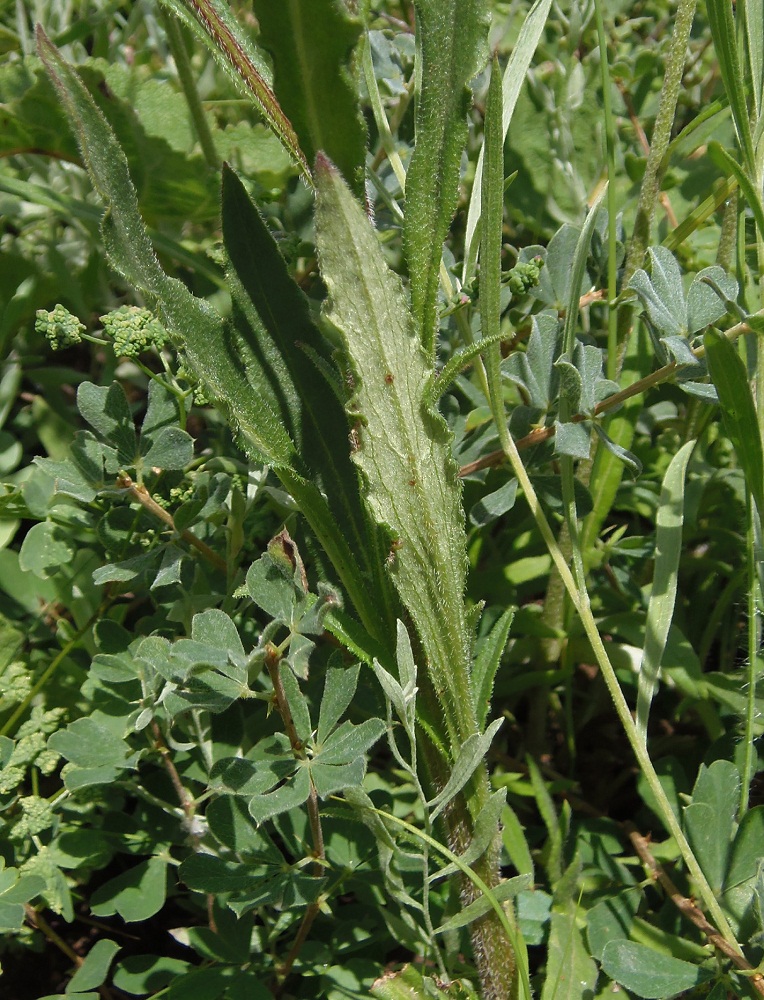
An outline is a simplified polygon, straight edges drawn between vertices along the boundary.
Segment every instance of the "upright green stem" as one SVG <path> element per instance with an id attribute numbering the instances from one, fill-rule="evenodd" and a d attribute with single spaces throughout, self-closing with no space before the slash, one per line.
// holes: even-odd
<path id="1" fill-rule="evenodd" d="M 617 206 L 615 180 L 616 174 L 615 153 L 616 143 L 615 124 L 612 107 L 611 83 L 607 53 L 607 41 L 602 10 L 602 0 L 595 0 L 595 15 L 599 44 L 606 146 L 607 154 L 607 171 L 609 184 L 607 197 L 608 209 L 608 335 L 607 376 L 612 379 L 617 378 L 617 315 L 614 304 L 617 293 L 617 261 L 616 256 L 617 228 Z"/>
<path id="2" fill-rule="evenodd" d="M 636 725 L 597 627 L 586 590 L 580 592 L 558 545 L 551 527 L 545 516 L 512 438 L 507 431 L 502 434 L 500 425 L 500 440 L 506 448 L 507 457 L 519 482 L 538 528 L 578 613 L 622 725 L 641 770 L 659 807 L 663 821 L 676 843 L 700 896 L 722 935 L 735 949 L 740 950 L 734 934 L 683 832 L 678 818 L 662 786 L 646 748 L 640 739 Z"/>
<path id="3" fill-rule="evenodd" d="M 169 48 L 176 66 L 178 76 L 202 151 L 208 166 L 216 170 L 220 168 L 220 158 L 217 153 L 210 128 L 200 99 L 181 26 L 177 18 L 167 13 L 161 6 L 159 12 L 165 30 Z"/>
<path id="4" fill-rule="evenodd" d="M 698 0 L 679 0 L 671 38 L 660 102 L 651 139 L 650 148 L 639 196 L 635 225 L 626 260 L 623 280 L 624 286 L 635 270 L 639 267 L 650 240 L 652 223 L 660 189 L 661 178 L 666 165 L 664 159 L 670 143 L 677 102 L 680 92 L 690 35 Z"/>

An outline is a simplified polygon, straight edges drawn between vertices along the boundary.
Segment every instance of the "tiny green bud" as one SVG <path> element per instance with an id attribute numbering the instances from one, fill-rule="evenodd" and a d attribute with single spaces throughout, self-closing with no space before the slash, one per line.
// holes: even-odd
<path id="1" fill-rule="evenodd" d="M 35 330 L 48 340 L 53 350 L 64 349 L 80 343 L 86 328 L 75 316 L 59 303 L 50 311 L 39 309 L 36 313 Z"/>

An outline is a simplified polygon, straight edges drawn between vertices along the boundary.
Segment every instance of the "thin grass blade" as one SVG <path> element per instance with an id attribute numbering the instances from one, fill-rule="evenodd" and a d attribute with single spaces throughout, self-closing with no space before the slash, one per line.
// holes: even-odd
<path id="1" fill-rule="evenodd" d="M 736 348 L 728 339 L 710 328 L 704 335 L 704 344 L 710 374 L 718 395 L 724 425 L 744 474 L 748 488 L 754 500 L 761 523 L 764 523 L 764 451 L 758 425 L 756 411 L 745 365 Z"/>
<path id="2" fill-rule="evenodd" d="M 719 66 L 732 113 L 746 171 L 749 177 L 755 177 L 755 157 L 748 109 L 745 100 L 746 88 L 744 84 L 737 44 L 737 36 L 732 4 L 727 0 L 707 0 L 707 12 L 715 49 L 719 62 Z"/>

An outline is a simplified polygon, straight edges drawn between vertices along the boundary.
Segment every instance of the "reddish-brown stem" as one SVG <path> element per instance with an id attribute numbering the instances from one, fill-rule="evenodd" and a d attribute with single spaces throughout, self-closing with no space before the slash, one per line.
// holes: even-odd
<path id="1" fill-rule="evenodd" d="M 266 651 L 265 662 L 274 689 L 274 698 L 295 758 L 303 761 L 306 756 L 303 744 L 297 733 L 280 676 L 279 667 L 281 656 L 275 646 L 269 645 Z M 283 986 L 320 910 L 318 902 L 307 905 L 300 926 L 288 954 L 277 970 L 278 982 L 273 988 L 276 998 L 280 997 L 283 991 Z M 306 804 L 313 843 L 313 856 L 316 860 L 313 866 L 314 877 L 320 877 L 324 871 L 325 849 L 318 800 L 315 789 L 311 783 L 310 793 Z"/>
<path id="2" fill-rule="evenodd" d="M 144 485 L 134 483 L 130 476 L 122 472 L 117 478 L 117 486 L 121 489 L 125 489 L 132 498 L 143 506 L 147 511 L 167 525 L 172 531 L 176 531 L 175 524 L 172 516 L 153 499 Z M 226 572 L 227 566 L 226 561 L 187 529 L 179 532 L 179 537 L 190 546 L 194 548 L 219 570 Z"/>
<path id="3" fill-rule="evenodd" d="M 641 861 L 652 879 L 659 882 L 675 907 L 703 933 L 711 945 L 724 955 L 741 971 L 754 974 L 748 978 L 757 993 L 764 996 L 764 974 L 755 971 L 752 965 L 718 933 L 717 929 L 709 922 L 696 903 L 682 894 L 659 863 L 655 859 L 650 850 L 648 840 L 640 834 L 632 824 L 625 823 L 624 828 Z"/>
<path id="4" fill-rule="evenodd" d="M 626 400 L 670 379 L 688 366 L 672 362 L 598 403 L 594 410 L 594 416 L 598 416 L 618 406 Z M 506 456 L 501 448 L 459 468 L 459 474 L 462 478 L 480 470 L 503 464 Z M 554 425 L 537 428 L 514 442 L 518 450 L 523 450 L 550 439 L 556 433 Z M 725 336 L 732 341 L 755 330 L 744 321 L 726 331 Z M 572 422 L 580 422 L 592 418 L 584 413 L 572 416 Z M 699 359 L 705 355 L 705 349 L 701 346 L 694 349 L 693 353 Z"/>

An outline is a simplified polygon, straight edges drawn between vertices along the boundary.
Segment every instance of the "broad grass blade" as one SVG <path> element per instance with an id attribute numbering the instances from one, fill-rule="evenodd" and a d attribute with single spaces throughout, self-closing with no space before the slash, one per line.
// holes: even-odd
<path id="1" fill-rule="evenodd" d="M 362 29 L 360 21 L 350 16 L 346 5 L 335 0 L 292 0 L 288 3 L 275 3 L 271 0 L 254 0 L 254 9 L 260 28 L 259 43 L 273 57 L 274 75 L 273 86 L 278 102 L 291 122 L 307 161 L 311 164 L 320 149 L 336 164 L 358 197 L 363 197 L 365 178 L 366 129 L 351 76 L 350 63 Z"/>
<path id="2" fill-rule="evenodd" d="M 656 551 L 652 591 L 648 608 L 643 653 L 639 672 L 636 723 L 638 734 L 644 743 L 647 738 L 647 726 L 651 703 L 657 686 L 660 667 L 673 616 L 676 596 L 679 561 L 681 553 L 685 481 L 687 467 L 696 442 L 693 440 L 685 444 L 672 459 L 663 480 L 657 516 Z"/>
<path id="3" fill-rule="evenodd" d="M 744 84 L 737 45 L 737 36 L 732 4 L 727 0 L 707 0 L 707 12 L 715 49 L 723 81 L 732 112 L 739 143 L 742 151 L 746 172 L 750 178 L 755 177 L 755 158 L 748 110 L 745 99 L 746 89 Z"/>
<path id="4" fill-rule="evenodd" d="M 272 89 L 267 61 L 252 43 L 223 0 L 159 0 L 173 13 L 180 18 L 211 51 L 220 65 L 234 82 L 253 102 L 297 164 L 308 183 L 312 184 L 310 169 L 294 128 L 281 107 Z"/>

